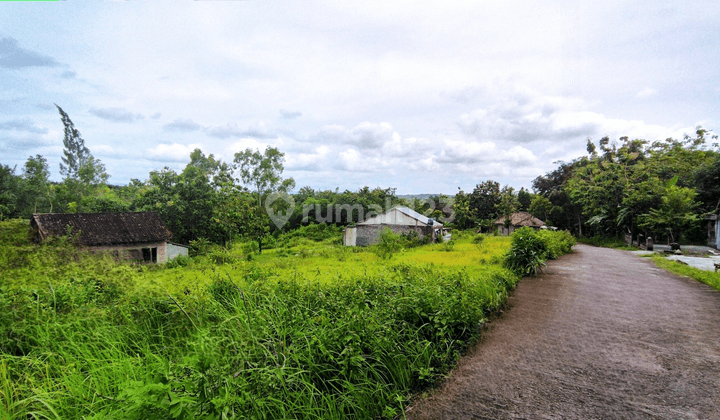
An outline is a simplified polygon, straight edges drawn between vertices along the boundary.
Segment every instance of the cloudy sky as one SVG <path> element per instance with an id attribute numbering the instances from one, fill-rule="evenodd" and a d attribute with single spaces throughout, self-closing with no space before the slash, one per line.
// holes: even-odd
<path id="1" fill-rule="evenodd" d="M 29 155 L 41 154 L 49 160 L 54 180 L 60 180 L 58 166 L 62 152 L 63 127 L 53 102 L 63 107 L 81 132 L 90 151 L 105 164 L 113 184 L 125 184 L 132 178 L 147 179 L 149 171 L 167 166 L 181 171 L 195 147 L 229 162 L 240 149 L 274 146 L 286 154 L 285 175 L 294 177 L 298 187 L 354 189 L 364 186 L 396 187 L 399 193 L 456 193 L 458 186 L 466 190 L 488 178 L 516 187 L 529 187 L 532 179 L 554 168 L 555 162 L 584 155 L 586 139 L 630 137 L 655 140 L 691 134 L 697 125 L 720 132 L 720 7 L 715 0 L 643 1 L 375 1 L 173 1 L 35 2 L 1 2 L 0 11 L 0 163 L 21 168 Z"/>

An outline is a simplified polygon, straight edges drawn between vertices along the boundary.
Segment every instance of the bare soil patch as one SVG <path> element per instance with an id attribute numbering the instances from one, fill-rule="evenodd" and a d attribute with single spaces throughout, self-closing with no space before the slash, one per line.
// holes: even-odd
<path id="1" fill-rule="evenodd" d="M 720 419 L 720 293 L 703 284 L 665 272 L 649 261 L 624 251 L 578 245 L 573 253 L 549 263 L 543 275 L 522 280 L 509 301 L 509 309 L 490 325 L 489 329 L 437 392 L 413 405 L 407 412 L 408 419 L 589 419 L 600 418 Z"/>

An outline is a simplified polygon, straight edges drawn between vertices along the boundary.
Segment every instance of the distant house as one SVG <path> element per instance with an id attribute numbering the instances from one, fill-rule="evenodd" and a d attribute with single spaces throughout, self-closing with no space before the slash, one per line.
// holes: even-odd
<path id="1" fill-rule="evenodd" d="M 504 235 L 509 235 L 517 229 L 527 226 L 536 229 L 538 229 L 545 226 L 545 222 L 533 216 L 527 212 L 516 212 L 511 214 L 508 221 L 504 216 L 497 219 L 494 223 L 494 225 L 497 229 L 499 234 Z M 507 221 L 510 226 L 505 226 Z"/>
<path id="2" fill-rule="evenodd" d="M 30 223 L 35 232 L 36 240 L 40 242 L 50 238 L 69 234 L 76 235 L 77 244 L 95 252 L 109 252 L 121 259 L 152 263 L 163 263 L 180 255 L 188 255 L 188 247 L 171 243 L 172 234 L 164 224 L 156 212 L 125 212 L 123 213 L 66 213 L 34 214 Z"/>
<path id="3" fill-rule="evenodd" d="M 391 209 L 381 214 L 371 217 L 355 226 L 347 227 L 343 235 L 343 244 L 347 246 L 366 246 L 374 244 L 378 242 L 380 235 L 384 228 L 388 228 L 393 232 L 399 234 L 403 234 L 415 231 L 420 238 L 430 235 L 434 242 L 438 236 L 445 233 L 443 225 L 407 207 L 399 206 Z"/>

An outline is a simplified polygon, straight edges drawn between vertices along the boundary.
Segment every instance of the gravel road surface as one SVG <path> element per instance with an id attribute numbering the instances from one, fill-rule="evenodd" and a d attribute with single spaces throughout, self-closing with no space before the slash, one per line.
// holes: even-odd
<path id="1" fill-rule="evenodd" d="M 704 285 L 659 269 L 650 261 L 624 251 L 577 245 L 574 252 L 549 263 L 543 275 L 522 280 L 508 302 L 508 308 L 500 318 L 492 322 L 480 341 L 459 364 L 445 383 L 431 396 L 416 402 L 407 411 L 407 419 L 720 419 L 720 293 Z"/>

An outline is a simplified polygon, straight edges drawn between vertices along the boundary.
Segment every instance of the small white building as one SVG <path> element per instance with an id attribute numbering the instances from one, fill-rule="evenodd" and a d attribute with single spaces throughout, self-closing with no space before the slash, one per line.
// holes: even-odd
<path id="1" fill-rule="evenodd" d="M 343 235 L 343 244 L 347 246 L 367 246 L 378 242 L 381 232 L 386 228 L 397 234 L 405 234 L 413 231 L 417 232 L 419 239 L 430 234 L 433 242 L 439 235 L 443 235 L 445 232 L 443 225 L 407 207 L 399 206 L 391 209 L 381 214 L 375 215 L 356 225 L 347 227 Z"/>

